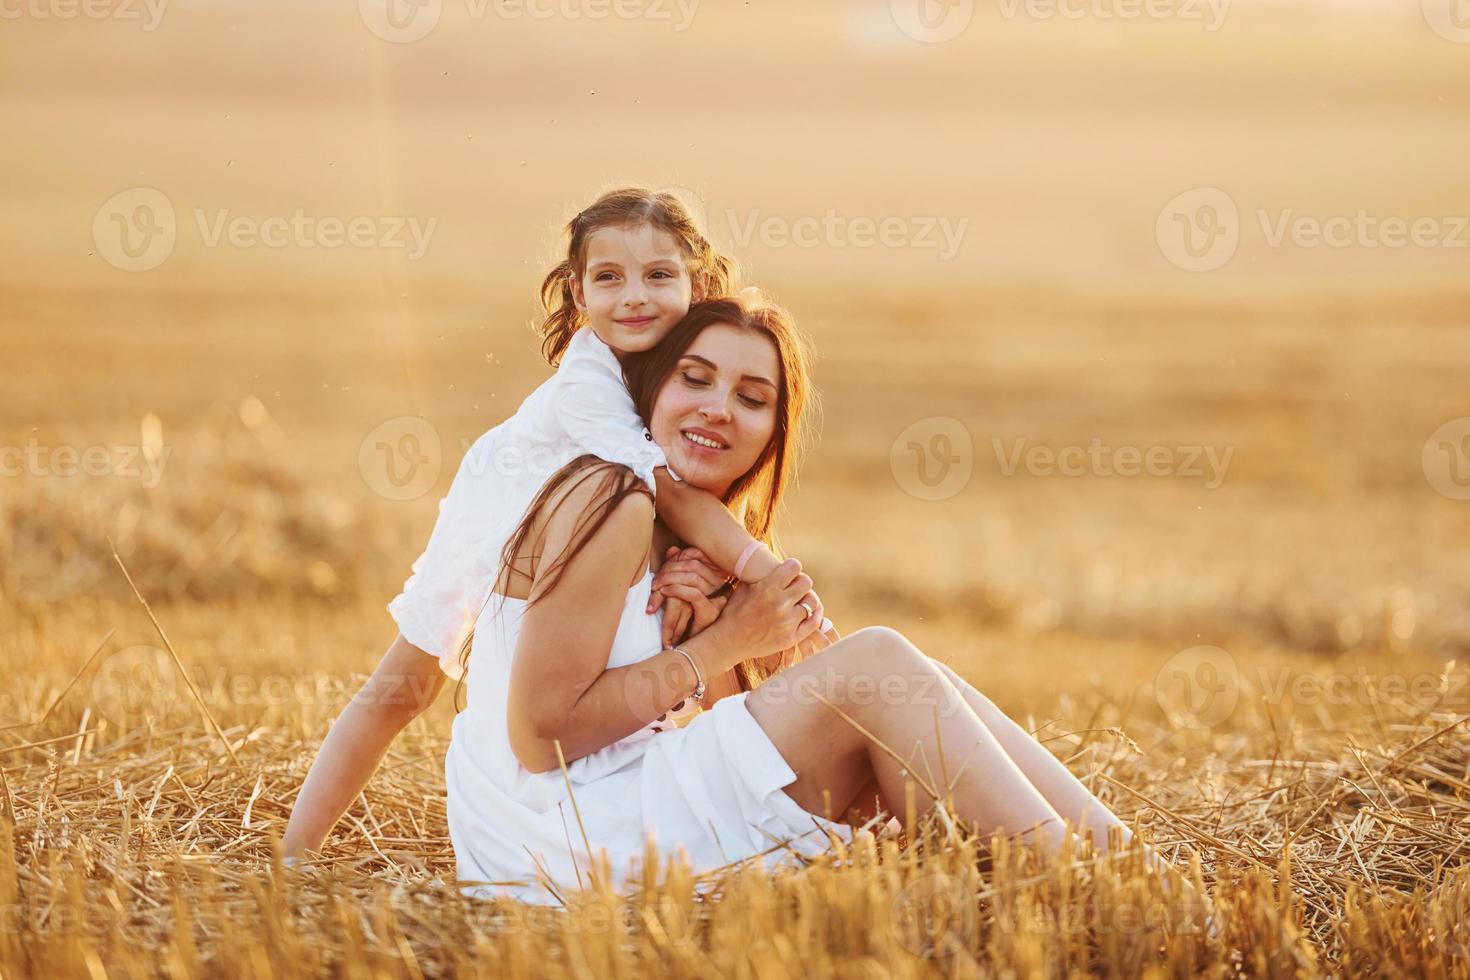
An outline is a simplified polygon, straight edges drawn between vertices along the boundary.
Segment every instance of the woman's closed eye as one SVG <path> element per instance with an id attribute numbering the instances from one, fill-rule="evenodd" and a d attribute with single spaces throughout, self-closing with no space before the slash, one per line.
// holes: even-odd
<path id="1" fill-rule="evenodd" d="M 690 387 L 699 388 L 706 388 L 712 383 L 707 380 L 694 377 L 687 372 L 681 372 L 682 381 Z M 740 397 L 746 404 L 753 408 L 763 407 L 767 404 L 765 401 L 745 393 L 741 393 Z"/>

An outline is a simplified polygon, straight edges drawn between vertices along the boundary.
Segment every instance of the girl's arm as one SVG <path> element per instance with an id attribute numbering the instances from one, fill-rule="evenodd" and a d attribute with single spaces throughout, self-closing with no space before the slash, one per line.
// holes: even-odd
<path id="1" fill-rule="evenodd" d="M 583 451 L 632 468 L 656 496 L 657 513 L 678 537 L 700 548 L 723 569 L 732 572 L 742 552 L 754 539 L 718 498 L 706 491 L 688 486 L 668 469 L 666 455 L 651 436 L 628 393 L 621 365 L 610 348 L 589 329 L 576 332 L 564 353 L 555 376 L 554 403 L 558 427 Z M 764 579 L 782 563 L 765 545 L 759 543 L 742 572 L 741 579 L 748 583 Z M 662 602 L 662 596 L 655 597 L 654 609 Z"/>
<path id="2" fill-rule="evenodd" d="M 630 466 L 656 495 L 657 512 L 678 537 L 697 546 L 724 569 L 732 570 L 744 548 L 753 540 L 740 522 L 710 492 L 690 487 L 669 471 L 663 450 L 654 442 L 629 395 L 620 364 L 611 350 L 589 330 L 575 334 L 557 369 L 554 402 L 558 424 L 576 446 L 605 460 Z M 762 544 L 749 560 L 741 578 L 748 582 L 758 581 L 773 572 L 781 562 Z"/>
<path id="3" fill-rule="evenodd" d="M 657 485 L 656 507 L 658 515 L 678 538 L 701 549 L 721 569 L 732 572 L 741 554 L 754 539 L 746 529 L 714 494 L 673 478 L 665 466 L 653 470 Z M 748 583 L 759 581 L 775 570 L 781 561 L 764 545 L 760 543 L 742 571 L 741 580 Z"/>
<path id="4" fill-rule="evenodd" d="M 363 790 L 395 737 L 437 699 L 446 678 L 436 658 L 406 641 L 400 633 L 384 655 L 374 673 L 332 725 L 295 801 L 282 841 L 285 856 L 298 858 L 319 850 L 329 832 Z"/>

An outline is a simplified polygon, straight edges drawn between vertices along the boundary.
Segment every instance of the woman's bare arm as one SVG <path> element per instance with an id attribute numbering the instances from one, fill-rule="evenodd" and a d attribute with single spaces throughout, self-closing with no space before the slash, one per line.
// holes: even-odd
<path id="1" fill-rule="evenodd" d="M 636 493 L 619 500 L 576 555 L 565 564 L 554 587 L 543 593 L 539 581 L 531 593 L 540 596 L 523 614 L 510 673 L 507 719 L 511 747 L 521 764 L 534 773 L 552 771 L 559 766 L 555 743 L 568 763 L 614 743 L 653 721 L 693 690 L 696 675 L 682 654 L 666 649 L 638 663 L 609 670 L 607 661 L 631 586 L 646 569 L 654 516 L 652 501 Z M 595 480 L 584 480 L 551 505 L 542 555 L 561 555 L 583 530 L 603 498 Z"/>
<path id="2" fill-rule="evenodd" d="M 415 718 L 435 701 L 446 679 L 436 658 L 410 643 L 400 633 L 384 655 L 373 674 L 332 725 L 295 801 L 282 841 L 286 857 L 299 857 L 319 850 L 328 833 L 363 790 L 395 737 Z"/>

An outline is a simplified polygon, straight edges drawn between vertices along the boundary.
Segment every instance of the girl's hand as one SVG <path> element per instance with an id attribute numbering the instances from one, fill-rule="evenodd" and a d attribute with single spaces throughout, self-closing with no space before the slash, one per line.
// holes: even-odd
<path id="1" fill-rule="evenodd" d="M 679 584 L 672 584 L 666 587 L 669 591 L 668 598 L 669 604 L 676 604 L 690 610 L 692 622 L 688 624 L 688 633 L 686 637 L 682 632 L 675 633 L 671 640 L 667 626 L 669 614 L 667 605 L 665 615 L 665 631 L 663 642 L 665 648 L 700 634 L 718 619 L 729 600 L 729 596 L 708 597 L 696 587 Z"/>
<path id="2" fill-rule="evenodd" d="M 653 591 L 646 611 L 651 614 L 659 608 L 666 594 L 661 591 L 662 587 L 675 582 L 701 588 L 704 595 L 709 595 L 724 585 L 729 578 L 723 571 L 713 564 L 701 550 L 695 547 L 680 548 L 672 546 L 667 549 L 664 562 L 655 575 L 651 586 Z"/>
<path id="3" fill-rule="evenodd" d="M 798 644 L 797 651 L 798 656 L 791 661 L 794 663 L 830 646 L 842 637 L 834 626 L 829 630 L 824 632 L 820 629 L 814 630 L 807 639 Z M 822 615 L 819 610 L 818 615 Z"/>
<path id="4" fill-rule="evenodd" d="M 690 602 L 677 593 L 670 590 L 669 586 L 677 584 L 698 590 L 701 596 L 708 596 L 723 586 L 728 577 L 697 548 L 681 548 L 671 546 L 666 552 L 665 561 L 656 574 L 651 584 L 651 595 L 646 611 L 651 614 L 662 605 L 664 612 L 662 628 L 662 643 L 667 647 L 685 638 L 696 612 Z"/>
<path id="5" fill-rule="evenodd" d="M 686 632 L 694 617 L 694 609 L 690 602 L 673 594 L 659 594 L 664 612 L 661 627 L 661 646 L 666 649 L 682 641 L 686 636 Z M 683 585 L 679 588 L 689 588 Z"/>

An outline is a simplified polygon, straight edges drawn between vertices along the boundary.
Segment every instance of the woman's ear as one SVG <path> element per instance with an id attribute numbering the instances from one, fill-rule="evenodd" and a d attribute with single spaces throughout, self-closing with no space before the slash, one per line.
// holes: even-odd
<path id="1" fill-rule="evenodd" d="M 703 302 L 707 298 L 705 285 L 703 277 L 698 277 L 692 285 L 691 294 L 691 304 Z"/>

